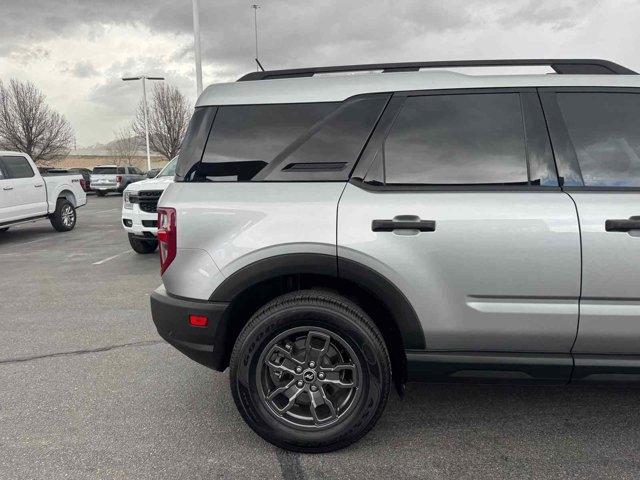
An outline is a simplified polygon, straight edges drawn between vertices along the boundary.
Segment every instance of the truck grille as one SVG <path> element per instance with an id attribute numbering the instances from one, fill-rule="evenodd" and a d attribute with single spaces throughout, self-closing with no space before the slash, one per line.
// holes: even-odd
<path id="1" fill-rule="evenodd" d="M 158 201 L 163 192 L 162 190 L 153 190 L 151 191 L 142 191 L 138 192 L 137 198 L 139 205 L 140 210 L 149 213 L 154 213 L 157 211 L 157 207 Z"/>

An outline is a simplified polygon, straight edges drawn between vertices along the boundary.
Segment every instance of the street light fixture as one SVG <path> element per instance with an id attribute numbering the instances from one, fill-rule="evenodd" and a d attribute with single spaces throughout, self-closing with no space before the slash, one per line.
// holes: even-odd
<path id="1" fill-rule="evenodd" d="M 148 170 L 151 170 L 150 150 L 149 137 L 148 116 L 148 112 L 146 90 L 146 80 L 159 81 L 163 81 L 165 77 L 153 77 L 144 75 L 142 76 L 130 77 L 126 77 L 122 78 L 123 81 L 127 81 L 142 80 L 143 92 L 143 111 L 145 131 L 146 146 L 147 164 Z"/>

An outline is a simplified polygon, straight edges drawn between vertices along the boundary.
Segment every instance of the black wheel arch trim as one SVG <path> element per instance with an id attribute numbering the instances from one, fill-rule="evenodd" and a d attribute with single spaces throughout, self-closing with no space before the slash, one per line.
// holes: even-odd
<path id="1" fill-rule="evenodd" d="M 335 277 L 356 284 L 381 301 L 395 316 L 405 349 L 425 350 L 426 346 L 424 335 L 419 319 L 412 305 L 398 287 L 383 275 L 369 267 L 352 260 L 325 254 L 296 253 L 275 256 L 256 261 L 240 269 L 225 279 L 209 298 L 213 302 L 233 302 L 234 298 L 250 287 L 262 282 L 288 275 L 301 274 L 311 274 Z"/>

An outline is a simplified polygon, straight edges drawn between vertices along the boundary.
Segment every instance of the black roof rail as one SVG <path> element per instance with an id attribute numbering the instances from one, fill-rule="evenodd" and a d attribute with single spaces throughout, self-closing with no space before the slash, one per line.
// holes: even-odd
<path id="1" fill-rule="evenodd" d="M 238 81 L 307 77 L 320 73 L 349 72 L 380 70 L 387 72 L 417 71 L 424 68 L 486 67 L 491 66 L 549 66 L 558 74 L 638 74 L 633 71 L 620 65 L 606 60 L 596 59 L 510 59 L 506 60 L 469 60 L 447 61 L 413 62 L 371 64 L 332 66 L 262 71 L 249 73 L 241 77 Z"/>

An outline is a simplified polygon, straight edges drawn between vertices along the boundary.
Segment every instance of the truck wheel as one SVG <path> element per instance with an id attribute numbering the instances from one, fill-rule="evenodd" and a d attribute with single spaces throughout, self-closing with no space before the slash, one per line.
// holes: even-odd
<path id="1" fill-rule="evenodd" d="M 312 290 L 305 290 L 284 295 L 273 300 L 256 312 L 241 332 L 234 346 L 230 364 L 230 385 L 235 402 L 246 423 L 259 435 L 270 443 L 288 450 L 312 453 L 333 451 L 344 447 L 358 440 L 372 428 L 382 413 L 389 394 L 391 373 L 390 360 L 381 334 L 367 314 L 352 302 L 336 294 Z"/>
<path id="2" fill-rule="evenodd" d="M 155 252 L 158 245 L 157 240 L 145 240 L 138 238 L 132 234 L 128 234 L 129 241 L 131 246 L 134 251 L 140 254 L 149 254 Z"/>
<path id="3" fill-rule="evenodd" d="M 67 200 L 63 198 L 59 198 L 57 201 L 55 212 L 50 216 L 50 221 L 55 230 L 61 232 L 70 231 L 75 227 L 76 221 L 76 212 L 74 206 Z"/>
<path id="4" fill-rule="evenodd" d="M 103 197 L 107 194 L 106 193 L 105 191 L 96 190 L 96 192 L 97 196 L 102 197 Z"/>

